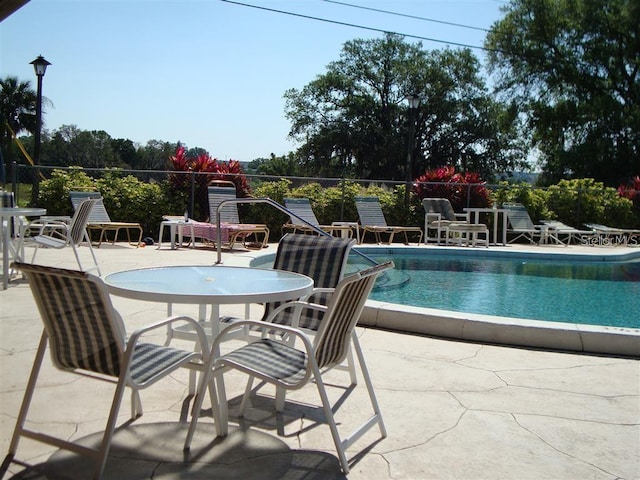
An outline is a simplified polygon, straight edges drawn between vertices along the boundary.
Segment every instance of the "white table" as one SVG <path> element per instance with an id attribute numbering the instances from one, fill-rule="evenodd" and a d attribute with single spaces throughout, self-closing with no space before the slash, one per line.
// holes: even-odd
<path id="1" fill-rule="evenodd" d="M 294 300 L 311 293 L 314 285 L 313 279 L 302 274 L 278 270 L 216 265 L 214 266 L 174 266 L 147 268 L 124 271 L 107 275 L 104 280 L 111 294 L 131 299 L 167 303 L 170 316 L 172 303 L 199 305 L 199 320 L 212 341 L 220 332 L 220 304 L 242 304 L 279 302 Z M 170 332 L 174 337 L 192 340 L 197 339 L 193 331 L 177 330 Z M 189 393 L 195 393 L 195 372 L 191 372 L 189 384 Z M 211 305 L 211 314 L 208 322 L 206 316 L 206 305 Z M 211 352 L 216 356 L 220 352 Z"/>
<path id="2" fill-rule="evenodd" d="M 500 215 L 502 215 L 502 245 L 507 245 L 507 209 L 484 207 L 480 208 L 478 207 L 471 207 L 462 209 L 470 214 L 470 221 L 476 224 L 480 223 L 480 214 L 482 213 L 493 214 L 493 240 L 492 244 L 494 245 L 498 244 L 498 224 Z"/>
<path id="3" fill-rule="evenodd" d="M 11 219 L 14 218 L 23 216 L 27 217 L 34 216 L 41 216 L 46 214 L 46 209 L 40 208 L 2 207 L 4 208 L 0 208 L 0 228 L 2 231 L 2 244 L 3 278 L 2 282 L 3 290 L 8 289 L 9 275 L 9 258 L 11 243 Z"/>
<path id="4" fill-rule="evenodd" d="M 224 304 L 242 304 L 280 302 L 297 299 L 312 292 L 314 283 L 310 277 L 292 272 L 278 270 L 217 265 L 213 266 L 169 266 L 138 269 L 108 274 L 104 280 L 111 294 L 127 298 L 173 304 L 211 305 L 212 309 L 210 319 L 211 335 L 214 339 L 219 332 L 219 305 Z M 199 321 L 207 322 L 202 308 Z"/>

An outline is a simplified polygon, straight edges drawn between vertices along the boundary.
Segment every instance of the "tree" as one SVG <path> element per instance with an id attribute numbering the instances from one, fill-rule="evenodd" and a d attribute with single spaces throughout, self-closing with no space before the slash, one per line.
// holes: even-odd
<path id="1" fill-rule="evenodd" d="M 405 98 L 408 93 L 416 93 L 423 99 L 416 116 L 416 137 L 412 176 L 429 168 L 450 165 L 462 169 L 470 168 L 484 174 L 503 170 L 514 165 L 517 158 L 524 158 L 513 140 L 515 112 L 491 99 L 479 74 L 479 62 L 468 49 L 426 52 L 419 44 L 408 44 L 399 35 L 387 34 L 382 38 L 371 40 L 358 39 L 345 43 L 339 59 L 329 64 L 326 71 L 300 90 L 292 89 L 285 92 L 285 114 L 292 123 L 289 136 L 304 143 L 298 152 L 305 173 L 328 176 L 355 176 L 380 179 L 404 179 L 408 140 L 408 114 Z"/>
<path id="2" fill-rule="evenodd" d="M 1 91 L 0 92 L 0 144 L 5 163 L 5 171 L 10 179 L 11 165 L 13 160 L 12 137 L 9 126 L 16 136 L 23 131 L 33 133 L 36 128 L 36 117 L 35 113 L 37 97 L 36 92 L 32 89 L 29 81 L 20 82 L 16 76 L 9 76 L 0 80 Z"/>
<path id="3" fill-rule="evenodd" d="M 490 69 L 497 74 L 496 90 L 499 94 L 509 97 L 513 104 L 521 106 L 521 114 L 526 121 L 524 132 L 531 146 L 539 150 L 546 183 L 553 183 L 563 178 L 592 177 L 612 186 L 625 182 L 639 171 L 640 159 L 640 37 L 640 3 L 634 0 L 513 0 L 505 9 L 505 17 L 493 26 L 486 40 Z"/>

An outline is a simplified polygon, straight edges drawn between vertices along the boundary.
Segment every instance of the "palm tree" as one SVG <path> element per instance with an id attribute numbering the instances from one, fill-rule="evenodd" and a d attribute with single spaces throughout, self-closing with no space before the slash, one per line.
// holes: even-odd
<path id="1" fill-rule="evenodd" d="M 0 111 L 1 115 L 0 120 L 0 147 L 2 151 L 6 168 L 1 169 L 8 174 L 8 178 L 10 178 L 12 158 L 12 147 L 11 142 L 12 140 L 10 128 L 16 136 L 22 131 L 26 131 L 30 133 L 34 133 L 36 128 L 36 111 L 37 93 L 32 89 L 30 81 L 19 81 L 17 77 L 13 76 L 9 76 L 0 80 Z M 3 184 L 7 180 L 2 177 Z"/>

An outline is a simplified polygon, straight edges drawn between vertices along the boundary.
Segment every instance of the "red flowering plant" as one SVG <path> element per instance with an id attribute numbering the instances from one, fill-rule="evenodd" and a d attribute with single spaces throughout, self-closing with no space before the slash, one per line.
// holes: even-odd
<path id="1" fill-rule="evenodd" d="M 488 207 L 491 203 L 489 191 L 478 173 L 471 172 L 463 174 L 455 171 L 454 167 L 446 166 L 432 170 L 428 170 L 422 175 L 414 180 L 413 190 L 419 199 L 428 198 L 445 198 L 449 199 L 455 211 L 460 212 L 466 207 Z"/>
<path id="2" fill-rule="evenodd" d="M 173 172 L 169 176 L 169 182 L 173 191 L 187 199 L 191 192 L 191 186 L 193 180 L 195 198 L 194 207 L 196 211 L 191 213 L 194 218 L 202 220 L 208 218 L 208 201 L 207 188 L 212 181 L 219 180 L 226 180 L 234 183 L 239 197 L 250 197 L 250 188 L 241 166 L 239 162 L 234 160 L 227 162 L 219 161 L 205 152 L 200 153 L 194 157 L 189 157 L 186 150 L 183 146 L 179 146 L 175 154 L 169 158 Z M 194 177 L 187 173 L 194 173 Z"/>
<path id="3" fill-rule="evenodd" d="M 628 184 L 624 184 L 619 186 L 617 190 L 619 196 L 630 199 L 633 203 L 635 208 L 640 208 L 640 176 L 635 176 Z"/>

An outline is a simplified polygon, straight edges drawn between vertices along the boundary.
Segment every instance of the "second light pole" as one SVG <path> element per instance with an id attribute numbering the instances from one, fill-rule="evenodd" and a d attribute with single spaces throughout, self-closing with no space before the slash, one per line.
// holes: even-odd
<path id="1" fill-rule="evenodd" d="M 420 102 L 420 97 L 416 94 L 413 93 L 406 96 L 409 105 L 408 118 L 409 127 L 408 132 L 408 136 L 407 159 L 405 175 L 406 184 L 405 189 L 405 206 L 408 207 L 412 180 L 412 169 L 413 151 L 415 147 L 415 130 L 416 112 Z"/>

